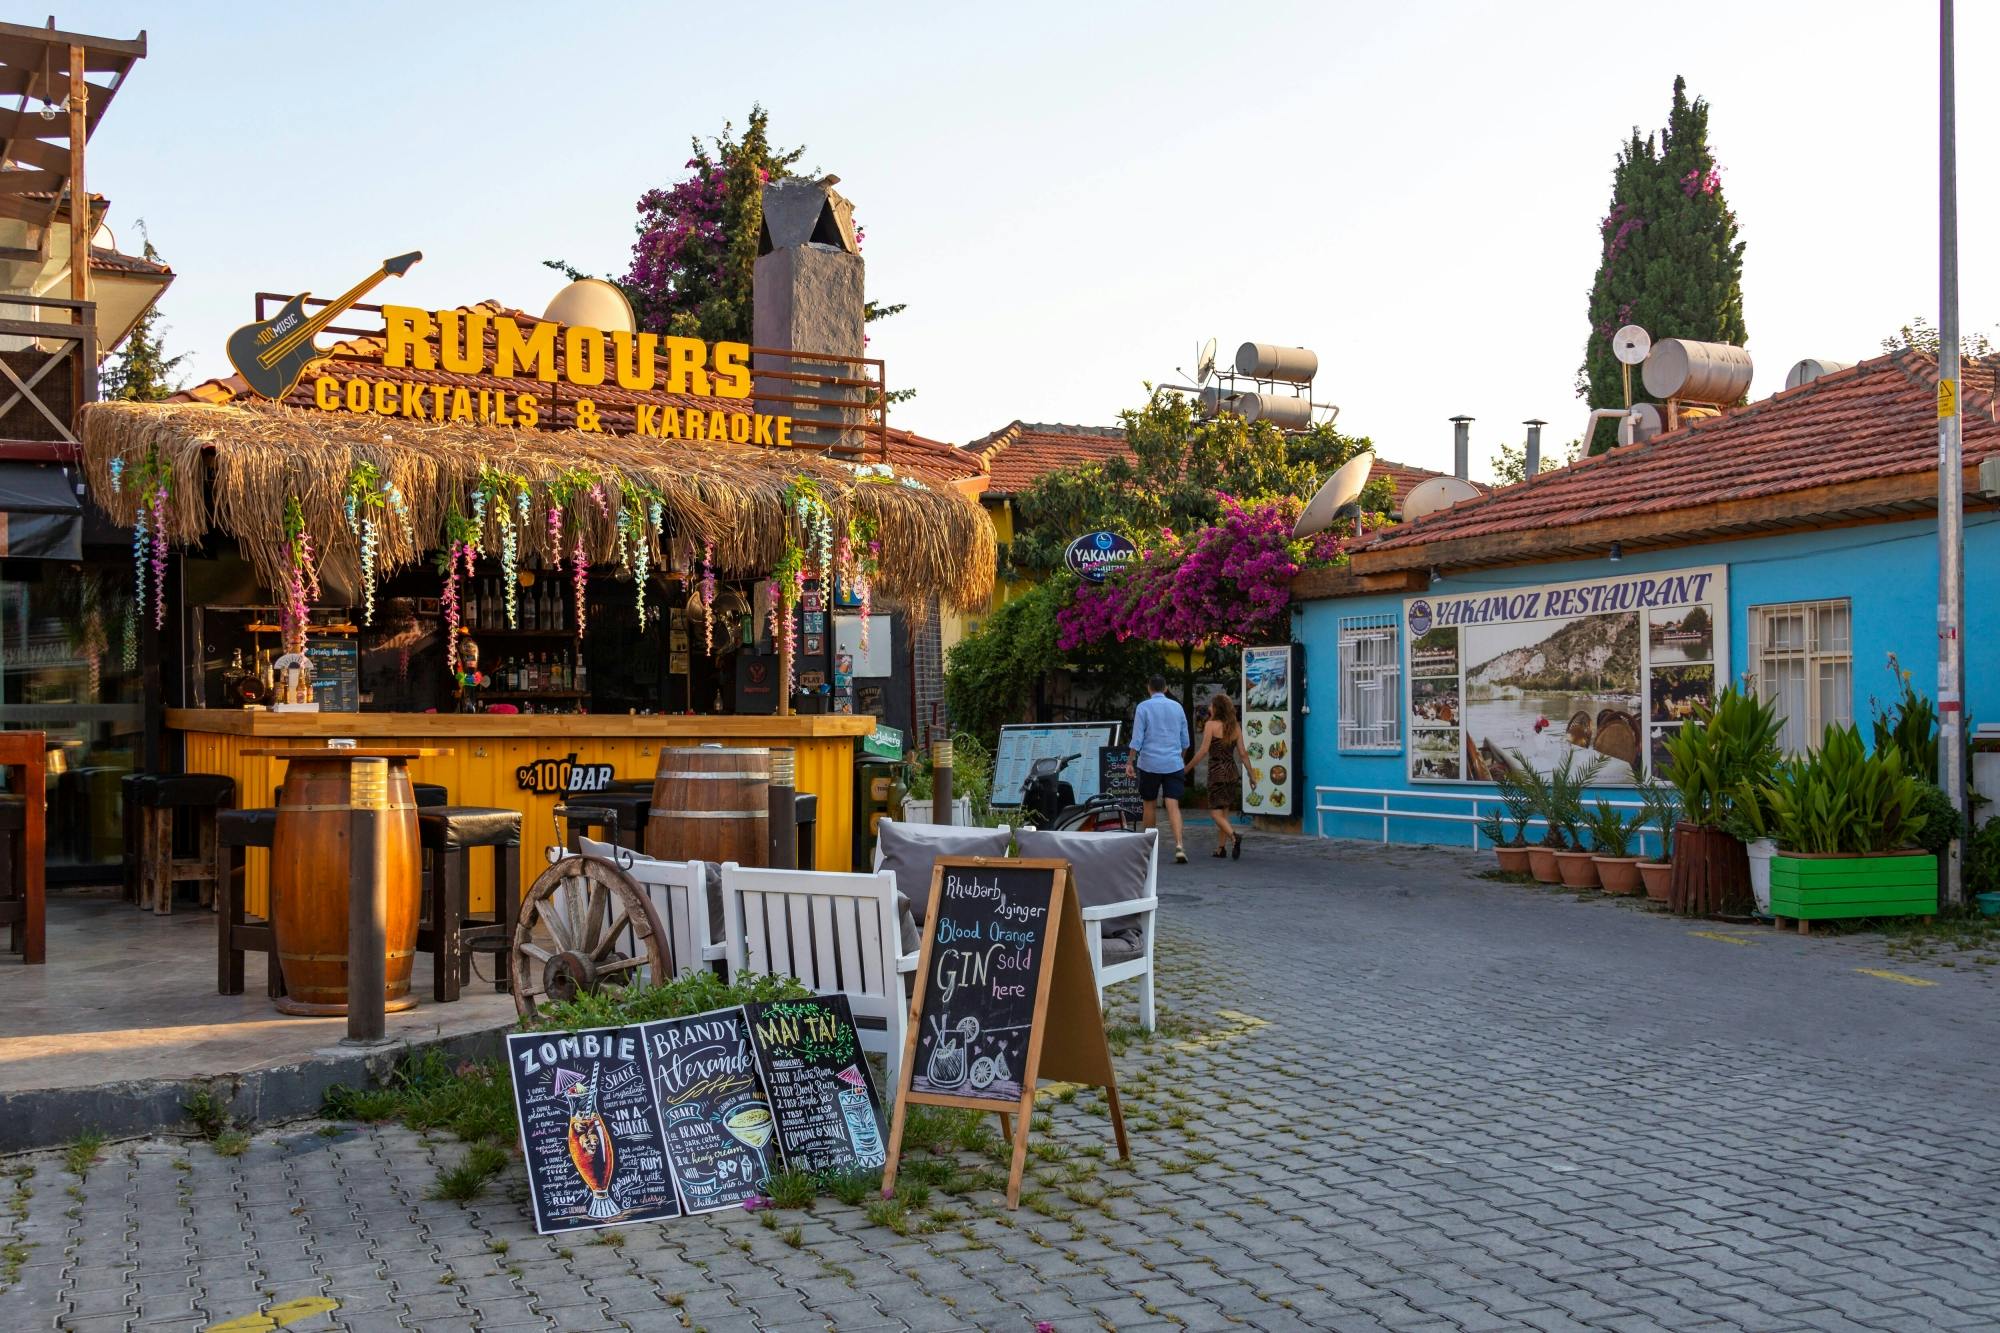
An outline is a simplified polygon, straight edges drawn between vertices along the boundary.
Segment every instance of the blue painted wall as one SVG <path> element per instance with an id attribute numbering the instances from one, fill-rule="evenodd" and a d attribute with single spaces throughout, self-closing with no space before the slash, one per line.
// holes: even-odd
<path id="1" fill-rule="evenodd" d="M 1927 521 L 1863 526 L 1630 554 L 1616 565 L 1606 559 L 1451 572 L 1435 589 L 1441 594 L 1540 587 L 1551 583 L 1721 564 L 1728 567 L 1730 677 L 1737 679 L 1749 668 L 1748 610 L 1751 606 L 1846 597 L 1852 604 L 1854 718 L 1866 734 L 1871 698 L 1887 700 L 1894 695 L 1886 658 L 1893 651 L 1921 692 L 1935 697 L 1937 676 L 1935 523 Z M 1391 789 L 1399 808 L 1463 813 L 1473 808 L 1461 801 L 1420 801 L 1420 793 L 1491 794 L 1491 784 L 1412 784 L 1401 752 L 1342 753 L 1338 746 L 1338 620 L 1354 615 L 1402 615 L 1403 594 L 1316 601 L 1304 603 L 1294 624 L 1298 639 L 1306 645 L 1308 714 L 1305 720 L 1304 830 L 1316 832 L 1314 787 L 1325 785 Z M 1966 632 L 1967 706 L 1971 722 L 2000 720 L 2000 514 L 1968 514 L 1966 538 Z M 1391 818 L 1387 829 L 1391 841 L 1472 845 L 1471 825 Z M 1322 825 L 1327 837 L 1382 838 L 1381 817 L 1327 814 Z M 1326 799 L 1344 805 L 1378 804 L 1377 799 L 1344 795 Z M 1607 788 L 1598 793 L 1610 799 L 1631 799 L 1630 788 Z M 1407 626 L 1399 637 L 1407 676 Z"/>

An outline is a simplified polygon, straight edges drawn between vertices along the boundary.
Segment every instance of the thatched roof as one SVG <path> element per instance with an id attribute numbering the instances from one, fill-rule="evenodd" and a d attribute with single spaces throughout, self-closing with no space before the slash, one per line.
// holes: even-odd
<path id="1" fill-rule="evenodd" d="M 934 596 L 959 610 L 984 606 L 994 577 L 996 551 L 991 524 L 978 504 L 947 486 L 904 477 L 892 482 L 862 479 L 853 468 L 810 453 L 735 444 L 426 422 L 256 404 L 103 402 L 82 408 L 85 465 L 94 500 L 120 525 L 132 525 L 138 500 L 134 486 L 113 487 L 110 460 L 121 457 L 133 476 L 152 449 L 174 468 L 168 527 L 170 540 L 191 544 L 216 529 L 233 538 L 269 586 L 281 587 L 289 564 L 282 519 L 288 497 L 299 497 L 321 562 L 344 583 L 359 586 L 359 549 L 343 512 L 348 479 L 357 464 L 373 463 L 398 487 L 409 508 L 409 525 L 391 521 L 383 534 L 377 567 L 385 574 L 443 545 L 444 519 L 453 502 L 470 514 L 472 492 L 487 467 L 526 477 L 533 495 L 532 519 L 521 535 L 522 551 L 560 558 L 548 545 L 546 518 L 550 484 L 575 471 L 657 493 L 663 502 L 665 547 L 655 551 L 654 565 L 687 570 L 710 540 L 719 574 L 761 577 L 780 561 L 789 538 L 802 542 L 798 518 L 785 508 L 786 487 L 797 477 L 815 480 L 840 532 L 852 514 L 875 519 L 882 548 L 877 592 L 917 606 Z M 614 559 L 616 522 L 593 504 L 570 504 L 567 532 L 580 523 L 594 563 Z M 485 548 L 498 550 L 498 515 L 489 514 Z"/>

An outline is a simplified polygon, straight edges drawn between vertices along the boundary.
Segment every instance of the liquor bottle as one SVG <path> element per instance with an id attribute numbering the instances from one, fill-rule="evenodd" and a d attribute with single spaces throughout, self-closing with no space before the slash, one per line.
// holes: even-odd
<path id="1" fill-rule="evenodd" d="M 521 628 L 532 631 L 538 627 L 538 617 L 537 594 L 534 589 L 530 589 L 527 595 L 520 599 Z"/>
<path id="2" fill-rule="evenodd" d="M 566 619 L 568 611 L 567 600 L 561 589 L 552 588 L 549 615 L 550 628 L 559 631 L 566 629 Z"/>
<path id="3" fill-rule="evenodd" d="M 588 695 L 588 688 L 585 664 L 579 655 L 574 668 L 574 678 L 572 688 L 581 694 Z"/>
<path id="4" fill-rule="evenodd" d="M 470 628 L 476 629 L 482 627 L 479 619 L 480 603 L 477 580 L 470 580 L 466 583 L 461 610 L 461 623 Z"/>

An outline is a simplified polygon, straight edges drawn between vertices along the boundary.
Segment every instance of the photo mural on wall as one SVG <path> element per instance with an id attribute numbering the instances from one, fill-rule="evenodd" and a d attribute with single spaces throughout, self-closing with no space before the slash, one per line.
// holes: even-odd
<path id="1" fill-rule="evenodd" d="M 1407 599 L 1404 607 L 1410 653 L 1406 702 L 1409 776 L 1414 782 L 1492 781 L 1497 771 L 1524 761 L 1545 774 L 1576 750 L 1603 761 L 1599 781 L 1607 785 L 1634 784 L 1656 763 L 1666 737 L 1715 696 L 1716 662 L 1725 662 L 1726 571 L 1720 566 L 1546 585 L 1531 585 Z"/>

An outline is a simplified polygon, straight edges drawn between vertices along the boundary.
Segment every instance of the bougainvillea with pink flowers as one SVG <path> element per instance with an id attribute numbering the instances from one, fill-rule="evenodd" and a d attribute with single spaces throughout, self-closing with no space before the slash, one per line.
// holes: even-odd
<path id="1" fill-rule="evenodd" d="M 1142 556 L 1101 585 L 1080 584 L 1073 603 L 1058 613 L 1059 647 L 1066 651 L 1107 641 L 1139 639 L 1165 643 L 1234 645 L 1289 635 L 1290 581 L 1304 569 L 1345 564 L 1350 530 L 1327 531 L 1299 541 L 1290 536 L 1301 506 L 1296 499 L 1280 498 L 1253 505 L 1226 499 L 1220 521 L 1185 536 L 1162 529 Z"/>

